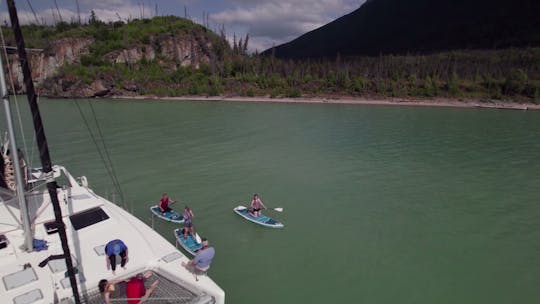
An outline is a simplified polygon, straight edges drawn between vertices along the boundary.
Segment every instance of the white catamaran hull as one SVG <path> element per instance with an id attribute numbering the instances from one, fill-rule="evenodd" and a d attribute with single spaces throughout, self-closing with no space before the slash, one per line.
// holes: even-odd
<path id="1" fill-rule="evenodd" d="M 146 270 L 150 270 L 189 291 L 193 297 L 190 301 L 202 303 L 224 303 L 224 291 L 207 276 L 196 277 L 180 264 L 189 260 L 177 248 L 140 220 L 114 204 L 97 195 L 91 190 L 78 184 L 74 178 L 63 168 L 55 166 L 55 175 L 64 172 L 71 186 L 58 189 L 58 197 L 61 203 L 63 218 L 77 274 L 82 303 L 93 303 L 102 296 L 97 293 L 97 286 L 100 279 L 116 280 L 128 278 Z M 46 250 L 29 252 L 21 251 L 24 241 L 24 234 L 20 224 L 20 214 L 16 199 L 3 201 L 0 207 L 0 233 L 6 237 L 7 246 L 0 250 L 0 276 L 4 282 L 0 286 L 0 297 L 2 303 L 54 303 L 72 298 L 72 293 L 66 273 L 65 263 L 62 259 L 51 261 L 43 267 L 37 266 L 49 256 L 63 253 L 57 233 L 48 234 L 46 224 L 54 221 L 53 211 L 47 191 L 34 191 L 28 196 L 30 217 L 33 223 L 35 238 L 45 240 L 48 246 Z M 104 249 L 105 244 L 111 239 L 121 239 L 128 246 L 129 260 L 124 271 L 118 264 L 115 276 L 111 270 L 107 270 Z M 161 281 L 151 299 L 159 299 Z"/>

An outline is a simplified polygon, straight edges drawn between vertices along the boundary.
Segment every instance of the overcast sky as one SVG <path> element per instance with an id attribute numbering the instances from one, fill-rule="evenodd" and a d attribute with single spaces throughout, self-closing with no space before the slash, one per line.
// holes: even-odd
<path id="1" fill-rule="evenodd" d="M 224 25 L 228 38 L 232 38 L 235 32 L 237 37 L 244 37 L 248 32 L 250 36 L 249 46 L 252 51 L 256 50 L 262 51 L 268 48 L 291 40 L 305 33 L 353 11 L 362 5 L 366 0 L 78 0 L 81 19 L 87 21 L 91 10 L 95 11 L 97 17 L 104 21 L 126 20 L 157 15 L 176 15 L 184 18 L 185 12 L 193 21 L 203 24 L 203 15 L 207 14 L 210 28 L 217 31 Z M 44 21 L 51 23 L 61 18 L 65 21 L 78 20 L 77 0 L 15 0 L 20 16 L 21 23 L 35 22 L 36 18 L 32 12 L 34 10 L 40 22 Z M 9 20 L 5 1 L 1 0 L 0 11 L 2 21 Z"/>

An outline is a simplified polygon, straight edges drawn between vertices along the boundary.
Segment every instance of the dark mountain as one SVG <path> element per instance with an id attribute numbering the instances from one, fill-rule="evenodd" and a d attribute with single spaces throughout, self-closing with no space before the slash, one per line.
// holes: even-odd
<path id="1" fill-rule="evenodd" d="M 309 32 L 290 42 L 265 51 L 266 56 L 273 53 L 276 57 L 299 59 L 304 58 L 335 57 L 338 53 L 342 56 L 416 53 L 417 54 L 458 49 L 494 49 L 510 47 L 540 46 L 540 0 L 369 0 L 357 10 L 315 30 Z"/>

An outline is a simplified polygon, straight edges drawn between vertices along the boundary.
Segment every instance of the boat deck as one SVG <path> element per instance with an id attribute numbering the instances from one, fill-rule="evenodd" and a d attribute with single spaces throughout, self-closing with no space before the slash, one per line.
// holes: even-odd
<path id="1" fill-rule="evenodd" d="M 206 275 L 197 278 L 181 265 L 189 261 L 174 245 L 143 222 L 118 206 L 95 194 L 92 190 L 81 185 L 62 167 L 57 170 L 65 171 L 68 183 L 57 191 L 59 199 L 74 268 L 77 272 L 78 290 L 83 303 L 103 303 L 103 299 L 97 288 L 100 279 L 119 280 L 130 278 L 140 272 L 152 271 L 156 277 L 147 281 L 151 284 L 157 278 L 160 282 L 148 303 L 224 303 L 225 295 L 222 289 Z M 50 223 L 54 223 L 55 217 L 46 189 L 39 189 L 27 194 L 28 212 L 33 228 L 33 240 L 40 240 L 47 245 L 44 249 L 28 252 L 23 249 L 25 234 L 19 221 L 21 213 L 15 198 L 5 201 L 0 200 L 0 241 L 0 277 L 4 283 L 0 285 L 0 303 L 28 303 L 43 304 L 59 302 L 63 304 L 72 303 L 72 291 L 69 279 L 65 274 L 67 269 L 64 259 L 48 259 L 52 256 L 62 254 L 63 250 L 58 233 Z M 116 276 L 107 268 L 104 248 L 107 242 L 115 239 L 121 239 L 129 248 L 129 261 L 125 269 L 119 268 Z M 126 299 L 118 299 L 115 303 L 126 303 Z"/>

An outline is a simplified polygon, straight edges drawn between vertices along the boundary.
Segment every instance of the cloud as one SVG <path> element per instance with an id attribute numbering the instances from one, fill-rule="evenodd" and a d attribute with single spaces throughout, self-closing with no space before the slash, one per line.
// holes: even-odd
<path id="1" fill-rule="evenodd" d="M 141 7 L 127 5 L 129 6 L 121 6 L 114 8 L 97 8 L 93 9 L 98 19 L 105 22 L 116 21 L 120 20 L 125 21 L 138 18 L 150 18 L 154 16 L 154 9 L 146 7 L 144 9 Z"/>
<path id="2" fill-rule="evenodd" d="M 321 26 L 358 8 L 366 0 L 219 0 L 136 0 L 79 0 L 82 22 L 88 22 L 91 9 L 95 12 L 97 18 L 105 22 L 122 20 L 126 21 L 132 19 L 144 17 L 152 17 L 155 13 L 155 3 L 159 4 L 160 14 L 167 11 L 175 11 L 183 16 L 183 8 L 185 4 L 194 21 L 201 22 L 199 18 L 203 14 L 196 9 L 217 12 L 210 15 L 211 27 L 218 29 L 224 24 L 228 38 L 232 41 L 233 32 L 238 37 L 244 37 L 248 32 L 250 36 L 249 47 L 251 51 L 257 50 L 262 51 L 270 47 L 287 42 Z M 34 1 L 34 7 L 40 22 L 51 24 L 58 20 L 56 9 L 51 9 L 52 5 L 39 1 Z M 66 2 L 60 12 L 64 21 L 79 20 L 74 2 Z M 35 19 L 28 7 L 23 10 L 19 9 L 19 16 L 22 23 L 36 23 Z M 4 20 L 9 20 L 7 13 L 1 10 L 0 15 Z M 197 8 L 191 13 L 193 7 Z"/>
<path id="3" fill-rule="evenodd" d="M 61 21 L 69 22 L 77 20 L 77 13 L 73 11 L 67 9 L 59 8 L 58 10 L 55 8 L 51 8 L 36 12 L 35 16 L 31 11 L 27 10 L 19 10 L 18 15 L 19 23 L 24 24 L 53 24 L 57 23 Z M 6 21 L 10 25 L 10 18 L 8 12 L 2 12 L 0 15 L 2 22 Z"/>
<path id="4" fill-rule="evenodd" d="M 264 36 L 272 38 L 281 38 L 284 36 L 288 36 L 300 34 L 315 27 L 322 25 L 330 19 L 328 18 L 305 11 L 301 8 L 293 6 L 289 3 L 276 4 L 272 3 L 267 3 L 251 9 L 240 8 L 233 10 L 229 10 L 209 16 L 212 20 L 220 24 L 246 27 L 249 33 L 256 36 Z"/>
<path id="5" fill-rule="evenodd" d="M 129 1 L 121 0 L 79 0 L 79 3 L 84 6 L 88 7 L 99 8 L 108 8 L 121 7 L 129 3 Z"/>
<path id="6" fill-rule="evenodd" d="M 250 38 L 251 50 L 255 50 L 254 45 L 257 44 L 263 48 L 255 48 L 260 51 L 270 47 L 274 44 L 280 44 L 291 40 L 303 34 L 326 24 L 334 19 L 352 11 L 360 6 L 363 1 L 355 0 L 322 0 L 318 1 L 308 0 L 228 0 L 236 4 L 235 8 L 226 10 L 211 15 L 210 19 L 218 24 L 222 24 L 234 30 L 239 29 L 243 29 L 250 34 Z"/>
<path id="7" fill-rule="evenodd" d="M 155 7 L 143 1 L 136 4 L 131 3 L 130 1 L 118 0 L 82 0 L 86 5 L 88 13 L 92 10 L 95 12 L 97 18 L 105 22 L 122 20 L 125 21 L 137 18 L 152 18 L 155 14 Z"/>

